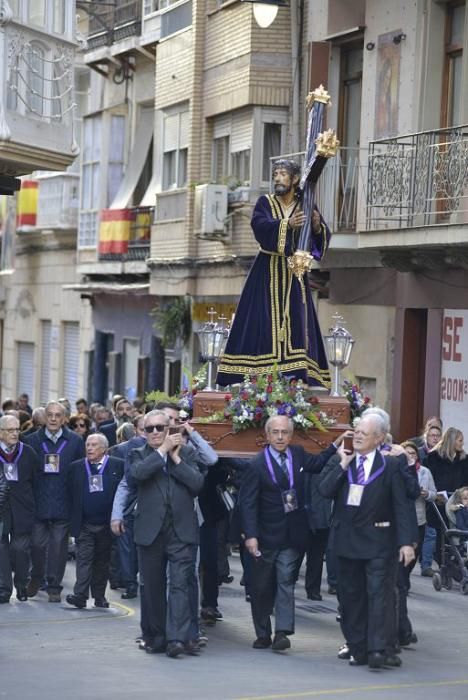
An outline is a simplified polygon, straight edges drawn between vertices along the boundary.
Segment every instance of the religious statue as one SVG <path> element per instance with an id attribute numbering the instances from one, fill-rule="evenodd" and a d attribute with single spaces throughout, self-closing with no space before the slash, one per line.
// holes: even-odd
<path id="1" fill-rule="evenodd" d="M 293 160 L 281 159 L 274 162 L 272 175 L 275 193 L 259 197 L 254 209 L 251 224 L 260 249 L 251 268 L 241 295 L 225 350 L 219 361 L 217 383 L 223 386 L 243 381 L 244 376 L 268 373 L 275 370 L 314 386 L 330 387 L 330 375 L 322 338 L 306 274 L 314 261 L 320 261 L 327 250 L 331 235 L 314 202 L 315 185 L 328 157 L 336 153 L 338 142 L 332 132 L 319 133 L 322 121 L 323 109 L 330 97 L 321 87 L 308 97 L 311 108 L 309 116 L 306 158 L 302 179 L 299 165 Z"/>

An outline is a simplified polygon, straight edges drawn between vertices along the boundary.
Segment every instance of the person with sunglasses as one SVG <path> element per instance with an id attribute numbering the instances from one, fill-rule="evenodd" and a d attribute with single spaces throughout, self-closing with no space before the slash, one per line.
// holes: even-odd
<path id="1" fill-rule="evenodd" d="M 70 417 L 68 428 L 77 434 L 83 439 L 84 443 L 91 432 L 91 419 L 85 414 L 75 414 Z"/>
<path id="2" fill-rule="evenodd" d="M 198 523 L 193 501 L 203 486 L 204 478 L 190 450 L 182 444 L 182 436 L 180 432 L 169 434 L 169 418 L 160 410 L 151 410 L 145 417 L 146 445 L 129 453 L 129 474 L 138 482 L 137 505 L 134 526 L 134 534 L 139 553 L 139 563 L 144 582 L 144 601 L 147 617 L 147 637 L 144 641 L 147 653 L 165 653 L 170 659 L 191 651 L 184 643 L 188 638 L 191 619 L 191 610 L 189 598 L 189 581 L 193 566 L 193 546 L 198 544 Z M 171 615 L 167 615 L 167 596 L 171 597 Z M 166 576 L 166 566 L 169 570 L 169 585 Z"/>

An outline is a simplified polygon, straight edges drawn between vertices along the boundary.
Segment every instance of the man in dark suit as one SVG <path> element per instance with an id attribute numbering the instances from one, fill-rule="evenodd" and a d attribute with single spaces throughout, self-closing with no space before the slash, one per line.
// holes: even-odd
<path id="1" fill-rule="evenodd" d="M 198 523 L 194 506 L 194 499 L 202 488 L 204 479 L 190 451 L 182 445 L 182 436 L 180 432 L 169 435 L 169 418 L 162 411 L 154 410 L 145 415 L 146 445 L 129 453 L 130 474 L 138 483 L 137 506 L 134 524 L 135 541 L 139 548 L 139 561 L 144 583 L 143 593 L 149 633 L 144 645 L 147 651 L 162 652 L 173 658 L 186 651 L 191 620 L 191 611 L 189 601 L 189 580 L 193 564 L 193 545 L 198 544 Z M 167 615 L 167 595 L 171 596 L 171 615 Z M 167 592 L 166 569 L 169 565 L 169 592 Z"/>
<path id="2" fill-rule="evenodd" d="M 408 500 L 398 458 L 386 455 L 378 449 L 385 439 L 385 425 L 382 416 L 372 414 L 361 419 L 354 433 L 353 444 L 354 452 L 347 453 L 342 446 L 338 451 L 339 460 L 324 472 L 319 488 L 323 496 L 334 499 L 334 512 L 332 526 L 334 547 L 339 563 L 338 584 L 343 630 L 351 655 L 350 665 L 367 665 L 371 668 L 379 668 L 387 664 L 385 652 L 388 640 L 388 608 L 395 602 L 386 582 L 391 573 L 396 556 L 407 566 L 414 558 L 413 542 L 415 519 L 414 503 Z"/>
<path id="3" fill-rule="evenodd" d="M 241 529 L 245 536 L 245 546 L 254 559 L 251 574 L 251 596 L 252 616 L 257 637 L 252 646 L 257 649 L 272 647 L 277 652 L 291 647 L 288 635 L 294 634 L 294 588 L 298 563 L 307 541 L 307 520 L 304 504 L 304 472 L 319 472 L 336 450 L 336 445 L 332 445 L 318 455 L 307 454 L 302 447 L 289 446 L 293 433 L 293 423 L 287 416 L 275 416 L 268 420 L 265 427 L 268 447 L 254 458 L 245 472 L 241 486 L 239 499 L 240 505 Z M 276 629 L 273 643 L 270 617 L 274 608 Z M 335 443 L 340 444 L 344 436 L 340 436 Z"/>
<path id="4" fill-rule="evenodd" d="M 19 421 L 14 415 L 7 415 L 0 418 L 0 468 L 8 484 L 8 491 L 0 538 L 0 603 L 8 603 L 13 590 L 12 571 L 14 571 L 14 582 L 17 592 L 17 600 L 27 601 L 26 590 L 29 572 L 29 559 L 35 507 L 33 488 L 39 465 L 39 461 L 33 449 L 18 441 L 20 426 Z"/>
<path id="5" fill-rule="evenodd" d="M 32 447 L 39 458 L 41 464 L 34 486 L 34 493 L 36 506 L 35 519 L 32 537 L 31 557 L 32 561 L 31 578 L 27 588 L 27 597 L 34 597 L 47 576 L 49 602 L 58 603 L 61 599 L 62 581 L 68 556 L 69 510 L 70 506 L 67 488 L 67 474 L 72 462 L 84 457 L 85 451 L 84 443 L 80 436 L 64 426 L 65 416 L 65 407 L 57 401 L 51 401 L 45 406 L 46 424 L 36 432 L 24 438 L 24 442 Z"/>
<path id="6" fill-rule="evenodd" d="M 103 434 L 93 433 L 86 439 L 86 458 L 73 462 L 68 475 L 68 484 L 71 506 L 70 529 L 76 540 L 76 580 L 73 594 L 67 595 L 66 599 L 69 604 L 79 608 L 85 608 L 90 589 L 95 602 L 95 607 L 108 608 L 109 604 L 105 597 L 105 591 L 108 583 L 112 541 L 112 535 L 109 524 L 113 501 L 118 485 L 123 475 L 124 461 L 118 458 L 106 456 L 108 445 L 107 439 Z"/>

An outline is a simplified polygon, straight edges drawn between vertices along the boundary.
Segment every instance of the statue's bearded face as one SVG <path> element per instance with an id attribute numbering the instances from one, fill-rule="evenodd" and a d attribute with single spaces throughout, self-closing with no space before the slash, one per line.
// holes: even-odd
<path id="1" fill-rule="evenodd" d="M 292 190 L 293 186 L 293 179 L 290 172 L 284 168 L 279 168 L 274 171 L 273 176 L 274 189 L 275 195 L 282 196 L 286 195 Z"/>

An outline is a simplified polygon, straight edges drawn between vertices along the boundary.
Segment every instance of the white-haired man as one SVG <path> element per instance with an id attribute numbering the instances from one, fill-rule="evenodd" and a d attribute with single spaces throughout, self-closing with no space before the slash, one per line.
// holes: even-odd
<path id="1" fill-rule="evenodd" d="M 398 551 L 400 560 L 407 566 L 414 558 L 413 546 L 415 527 L 414 505 L 408 498 L 398 459 L 381 450 L 388 427 L 385 417 L 373 411 L 360 420 L 354 431 L 353 452 L 349 455 L 341 445 L 338 451 L 340 460 L 324 474 L 318 490 L 326 497 L 335 499 L 334 513 L 332 525 L 334 547 L 339 563 L 339 593 L 343 630 L 352 658 L 349 664 L 379 668 L 386 665 L 386 650 L 388 642 L 388 613 L 395 601 L 386 582 L 393 569 L 393 563 Z"/>
<path id="2" fill-rule="evenodd" d="M 34 433 L 24 438 L 24 442 L 31 446 L 38 456 L 41 463 L 34 485 L 34 490 L 36 509 L 32 540 L 31 558 L 32 562 L 31 577 L 27 590 L 28 597 L 35 597 L 46 576 L 49 602 L 58 604 L 61 600 L 62 581 L 68 556 L 69 502 L 66 483 L 68 470 L 72 462 L 84 456 L 84 443 L 80 436 L 70 430 L 64 425 L 66 412 L 64 406 L 57 401 L 51 401 L 45 406 L 46 424 Z M 52 468 L 51 456 L 55 464 Z"/>
<path id="3" fill-rule="evenodd" d="M 130 474 L 138 484 L 138 504 L 134 525 L 135 541 L 139 549 L 139 562 L 144 581 L 143 601 L 146 607 L 147 627 L 146 650 L 151 653 L 165 652 L 169 657 L 174 658 L 185 652 L 184 642 L 188 639 L 191 622 L 191 611 L 189 597 L 189 582 L 193 566 L 193 545 L 198 543 L 198 523 L 194 507 L 194 500 L 203 486 L 204 478 L 199 469 L 192 452 L 182 445 L 182 433 L 169 434 L 169 418 L 162 410 L 152 410 L 145 417 L 146 445 L 129 453 Z M 167 616 L 167 596 L 171 597 L 171 614 Z M 167 591 L 166 565 L 169 569 L 169 591 Z"/>
<path id="4" fill-rule="evenodd" d="M 239 496 L 241 524 L 247 550 L 256 559 L 252 566 L 251 595 L 252 617 L 257 637 L 253 644 L 254 649 L 265 649 L 271 646 L 274 651 L 282 651 L 290 647 L 288 636 L 294 634 L 294 589 L 299 560 L 306 546 L 308 525 L 304 504 L 304 472 L 320 472 L 330 457 L 336 453 L 336 449 L 347 433 L 338 437 L 335 443 L 319 454 L 308 454 L 302 447 L 290 446 L 293 434 L 293 421 L 285 416 L 275 416 L 268 419 L 265 429 L 268 446 L 252 460 L 244 475 Z M 275 635 L 272 642 L 271 616 L 275 610 Z"/>
<path id="5" fill-rule="evenodd" d="M 20 423 L 14 415 L 7 415 L 0 418 L 0 468 L 8 485 L 6 500 L 0 537 L 0 603 L 8 603 L 13 589 L 12 571 L 14 571 L 14 580 L 18 600 L 27 601 L 26 589 L 28 578 L 30 549 L 35 509 L 33 487 L 40 462 L 32 448 L 19 442 Z"/>
<path id="6" fill-rule="evenodd" d="M 109 524 L 113 501 L 119 483 L 123 475 L 124 460 L 107 456 L 108 441 L 105 435 L 96 432 L 86 439 L 86 458 L 73 462 L 68 475 L 68 487 L 71 504 L 70 531 L 76 540 L 76 580 L 73 594 L 67 595 L 66 602 L 78 608 L 85 608 L 90 590 L 95 602 L 95 607 L 108 608 L 109 604 L 105 597 L 105 593 L 108 581 L 112 542 L 112 535 Z"/>

